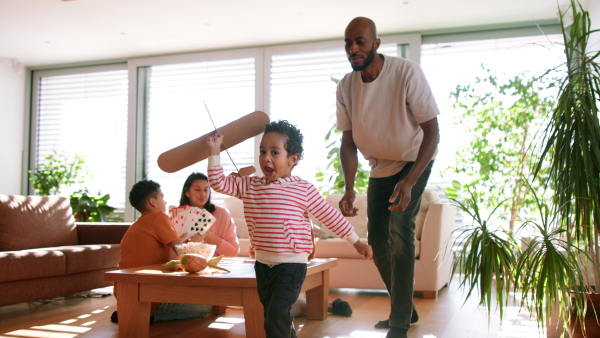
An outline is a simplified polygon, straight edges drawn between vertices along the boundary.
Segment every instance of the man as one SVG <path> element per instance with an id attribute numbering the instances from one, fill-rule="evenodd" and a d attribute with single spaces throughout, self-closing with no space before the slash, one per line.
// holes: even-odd
<path id="1" fill-rule="evenodd" d="M 387 337 L 405 337 L 411 324 L 417 321 L 418 317 L 412 301 L 415 257 L 414 233 L 416 216 L 419 210 L 421 198 L 429 177 L 439 138 L 437 116 L 439 112 L 427 81 L 419 65 L 411 61 L 377 54 L 380 43 L 374 22 L 368 18 L 358 17 L 350 22 L 345 31 L 345 49 L 353 71 L 345 76 L 337 86 L 337 128 L 343 132 L 340 153 L 345 182 L 345 193 L 340 202 L 340 209 L 345 216 L 355 216 L 357 210 L 352 206 L 355 199 L 354 184 L 358 164 L 357 149 L 368 160 L 371 168 L 368 189 L 368 239 L 374 250 L 374 261 L 390 295 L 391 309 L 389 319 L 378 323 L 376 328 L 390 328 Z"/>

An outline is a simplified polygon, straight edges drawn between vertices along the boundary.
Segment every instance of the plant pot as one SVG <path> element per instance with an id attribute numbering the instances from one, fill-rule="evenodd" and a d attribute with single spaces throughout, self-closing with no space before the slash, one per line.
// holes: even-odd
<path id="1" fill-rule="evenodd" d="M 587 309 L 585 321 L 585 333 L 579 323 L 575 321 L 575 317 L 573 315 L 571 319 L 574 324 L 573 333 L 571 337 L 575 338 L 579 338 L 588 337 L 586 338 L 600 337 L 600 325 L 598 324 L 596 316 L 600 316 L 600 293 L 588 294 Z"/>

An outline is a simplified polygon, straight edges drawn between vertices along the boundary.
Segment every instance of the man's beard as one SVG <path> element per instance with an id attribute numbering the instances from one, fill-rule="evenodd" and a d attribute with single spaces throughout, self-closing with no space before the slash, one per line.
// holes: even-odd
<path id="1" fill-rule="evenodd" d="M 372 62 L 374 59 L 376 54 L 374 46 L 374 44 L 373 43 L 372 48 L 369 54 L 362 65 L 363 66 L 354 66 L 351 62 L 351 66 L 354 71 L 362 71 L 366 69 Z"/>

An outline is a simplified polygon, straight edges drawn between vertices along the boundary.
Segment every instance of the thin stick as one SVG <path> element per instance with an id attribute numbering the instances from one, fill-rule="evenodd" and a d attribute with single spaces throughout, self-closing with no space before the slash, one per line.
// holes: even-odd
<path id="1" fill-rule="evenodd" d="M 212 123 L 216 133 L 218 134 L 217 128 L 212 117 L 205 101 L 204 99 L 203 101 L 205 105 L 206 109 L 206 110 Z M 239 174 L 239 170 L 232 158 L 227 149 L 226 145 L 222 142 L 224 148 L 232 163 L 236 169 L 236 170 Z"/>

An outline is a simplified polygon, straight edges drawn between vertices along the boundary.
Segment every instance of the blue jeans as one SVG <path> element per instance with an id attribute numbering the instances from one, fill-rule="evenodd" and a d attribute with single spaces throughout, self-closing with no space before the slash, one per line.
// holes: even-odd
<path id="1" fill-rule="evenodd" d="M 389 200 L 397 183 L 408 175 L 415 162 L 408 162 L 400 172 L 392 176 L 383 178 L 369 178 L 369 182 L 367 194 L 368 202 L 368 240 L 373 249 L 373 259 L 389 293 L 391 302 L 390 325 L 408 329 L 410 325 L 411 317 L 414 306 L 412 299 L 413 295 L 415 259 L 415 229 L 416 217 L 419 211 L 422 195 L 424 191 L 434 162 L 431 161 L 413 187 L 411 193 L 411 200 L 405 211 L 392 212 L 387 209 L 390 205 Z M 393 203 L 398 204 L 399 198 Z"/>

